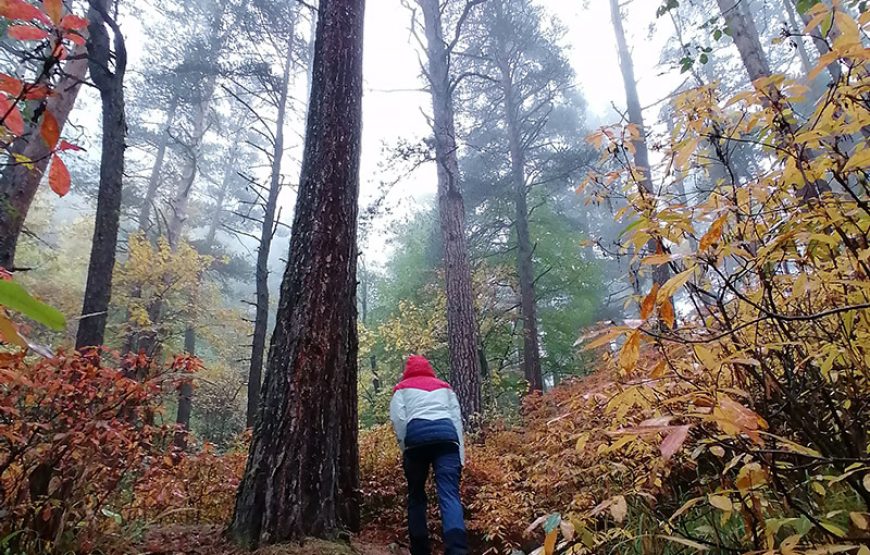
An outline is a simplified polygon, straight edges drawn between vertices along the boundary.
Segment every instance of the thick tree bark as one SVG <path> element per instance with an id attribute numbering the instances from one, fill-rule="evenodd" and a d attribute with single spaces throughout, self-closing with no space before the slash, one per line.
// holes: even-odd
<path id="1" fill-rule="evenodd" d="M 253 546 L 308 537 L 332 538 L 343 529 L 354 529 L 358 523 L 357 395 L 356 278 L 357 252 L 356 239 L 358 208 L 361 123 L 363 0 L 321 0 L 311 97 L 318 100 L 311 104 L 288 263 L 282 283 L 276 324 L 247 466 L 238 493 L 230 534 L 242 545 Z"/>
<path id="2" fill-rule="evenodd" d="M 122 194 L 126 129 L 123 82 L 126 65 L 126 51 L 123 37 L 115 21 L 109 16 L 105 0 L 90 0 L 88 49 L 90 74 L 101 95 L 102 107 L 102 127 L 103 135 L 101 148 L 100 181 L 94 231 L 81 319 L 77 333 L 76 349 L 103 345 L 106 326 L 116 254 Z M 109 70 L 112 53 L 107 26 L 112 29 L 112 41 L 114 52 L 114 71 Z"/>
<path id="3" fill-rule="evenodd" d="M 481 385 L 471 272 L 465 229 L 465 211 L 461 188 L 455 131 L 454 110 L 450 84 L 447 47 L 443 34 L 439 0 L 417 0 L 423 11 L 427 43 L 428 73 L 433 106 L 434 132 L 438 181 L 438 200 L 446 279 L 448 339 L 450 366 L 450 378 L 459 400 L 464 419 L 468 419 L 481 412 Z"/>
<path id="4" fill-rule="evenodd" d="M 248 396 L 247 400 L 246 427 L 253 427 L 260 400 L 262 370 L 268 323 L 269 297 L 268 279 L 269 273 L 268 265 L 273 237 L 275 232 L 277 203 L 281 187 L 281 171 L 284 148 L 284 126 L 291 73 L 293 29 L 292 24 L 289 32 L 290 42 L 287 48 L 283 69 L 283 78 L 279 96 L 269 189 L 264 208 L 255 272 L 256 293 L 254 327 L 247 391 Z"/>
<path id="5" fill-rule="evenodd" d="M 176 430 L 173 439 L 173 446 L 179 454 L 187 449 L 191 415 L 192 411 L 193 385 L 191 379 L 184 379 L 179 386 L 177 405 L 176 422 Z M 196 334 L 193 326 L 188 326 L 185 331 L 184 349 L 187 354 L 192 356 L 196 356 Z"/>
<path id="6" fill-rule="evenodd" d="M 22 230 L 25 219 L 49 162 L 51 153 L 38 131 L 38 126 L 34 122 L 27 136 L 17 141 L 13 147 L 14 151 L 34 161 L 32 169 L 22 164 L 11 164 L 6 167 L 0 177 L 0 267 L 14 270 L 14 259 L 18 238 Z M 88 67 L 87 48 L 80 47 L 73 50 L 72 59 L 65 64 L 62 77 L 53 95 L 46 100 L 45 109 L 53 115 L 62 131 L 74 106 L 81 84 L 85 79 Z"/>
<path id="7" fill-rule="evenodd" d="M 165 128 L 160 136 L 154 164 L 149 179 L 148 185 L 145 196 L 142 202 L 138 219 L 138 227 L 139 231 L 147 231 L 150 226 L 151 211 L 161 182 L 161 175 L 169 140 L 171 135 L 170 130 L 174 122 L 179 100 L 179 92 L 176 90 L 170 100 L 168 109 L 167 107 Z"/>
<path id="8" fill-rule="evenodd" d="M 530 392 L 543 390 L 543 386 L 537 316 L 537 303 L 535 291 L 535 280 L 533 260 L 533 247 L 530 237 L 528 215 L 525 152 L 519 120 L 519 104 L 511 77 L 512 73 L 508 64 L 503 61 L 499 65 L 501 72 L 501 83 L 504 100 L 505 117 L 511 163 L 511 178 L 514 190 L 515 216 L 515 229 L 517 237 L 517 264 L 520 293 L 520 304 L 523 323 L 523 370 Z"/>
<path id="9" fill-rule="evenodd" d="M 655 190 L 653 186 L 642 108 L 640 103 L 631 55 L 629 51 L 618 0 L 610 0 L 611 16 L 617 42 L 619 62 L 625 90 L 629 123 L 635 126 L 637 133 L 637 138 L 633 141 L 634 155 L 634 163 L 640 174 L 640 179 L 638 185 L 641 196 L 654 202 L 655 196 Z M 653 282 L 662 285 L 667 281 L 669 274 L 668 266 L 663 264 L 655 267 L 653 271 Z M 651 254 L 656 252 L 662 248 L 661 240 L 651 239 L 647 245 L 647 249 Z"/>

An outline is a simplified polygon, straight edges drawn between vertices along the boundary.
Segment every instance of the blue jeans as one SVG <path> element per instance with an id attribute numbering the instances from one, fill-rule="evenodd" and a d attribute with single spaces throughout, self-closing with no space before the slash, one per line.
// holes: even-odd
<path id="1" fill-rule="evenodd" d="M 430 466 L 433 467 L 442 520 L 445 555 L 466 555 L 468 551 L 467 538 L 459 490 L 461 467 L 458 446 L 452 443 L 438 443 L 408 449 L 404 455 L 404 469 L 408 484 L 408 520 L 411 555 L 431 555 L 427 523 L 427 499 L 425 488 Z"/>

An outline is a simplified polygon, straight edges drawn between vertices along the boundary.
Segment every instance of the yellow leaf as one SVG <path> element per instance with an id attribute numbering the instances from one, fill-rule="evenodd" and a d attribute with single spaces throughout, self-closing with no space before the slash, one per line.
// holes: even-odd
<path id="1" fill-rule="evenodd" d="M 660 285 L 656 283 L 654 283 L 651 290 L 641 303 L 641 319 L 646 320 L 652 313 L 655 307 L 658 292 Z"/>
<path id="2" fill-rule="evenodd" d="M 703 501 L 703 497 L 697 497 L 689 500 L 674 513 L 669 519 L 669 521 L 676 520 L 680 516 L 696 505 Z"/>
<path id="3" fill-rule="evenodd" d="M 683 142 L 682 146 L 676 151 L 674 161 L 675 166 L 678 170 L 682 170 L 686 169 L 689 160 L 692 155 L 697 149 L 700 139 L 699 137 L 693 137 Z"/>
<path id="4" fill-rule="evenodd" d="M 702 345 L 696 345 L 694 348 L 694 352 L 699 361 L 703 364 L 703 366 L 709 370 L 714 371 L 718 370 L 720 365 L 719 359 L 713 352 L 713 351 Z"/>
<path id="5" fill-rule="evenodd" d="M 731 501 L 728 497 L 720 495 L 714 495 L 710 494 L 712 495 L 708 495 L 708 502 L 714 507 L 720 510 L 724 511 L 729 512 L 733 510 L 733 505 Z"/>
<path id="6" fill-rule="evenodd" d="M 615 339 L 625 333 L 625 329 L 611 329 L 593 341 L 587 344 L 583 348 L 584 351 L 592 350 L 599 347 L 610 343 Z M 574 345 L 578 345 L 583 342 L 582 336 Z"/>
<path id="7" fill-rule="evenodd" d="M 844 171 L 848 171 L 857 169 L 866 170 L 869 165 L 870 167 L 870 148 L 865 147 L 851 156 L 848 162 L 844 167 Z"/>
<path id="8" fill-rule="evenodd" d="M 837 525 L 829 521 L 824 521 L 824 520 L 820 522 L 822 527 L 836 536 L 841 538 L 846 536 L 846 532 L 841 528 Z"/>
<path id="9" fill-rule="evenodd" d="M 660 288 L 659 293 L 662 297 L 672 297 L 678 289 L 687 283 L 696 269 L 696 265 L 692 265 L 690 268 L 672 277 Z"/>
<path id="10" fill-rule="evenodd" d="M 811 484 L 811 488 L 818 494 L 822 496 L 826 495 L 826 491 L 823 485 L 818 482 L 812 482 Z"/>
<path id="11" fill-rule="evenodd" d="M 640 342 L 641 339 L 639 330 L 635 330 L 630 336 L 622 348 L 619 357 L 619 364 L 622 369 L 627 371 L 633 369 L 636 365 L 639 358 Z"/>
<path id="12" fill-rule="evenodd" d="M 627 514 L 627 503 L 625 497 L 620 495 L 613 498 L 610 507 L 610 512 L 613 517 L 618 523 L 622 523 L 624 521 Z"/>
<path id="13" fill-rule="evenodd" d="M 834 22 L 840 35 L 835 39 L 834 44 L 835 48 L 843 49 L 847 49 L 852 46 L 856 45 L 860 45 L 860 31 L 854 19 L 841 10 L 836 10 L 834 14 Z"/>
<path id="14" fill-rule="evenodd" d="M 663 535 L 658 536 L 659 537 L 666 540 L 686 546 L 690 547 L 699 551 L 706 551 L 710 549 L 706 546 L 697 542 L 683 538 L 675 536 Z"/>
<path id="15" fill-rule="evenodd" d="M 862 513 L 854 512 L 850 512 L 849 515 L 852 522 L 858 529 L 863 530 L 867 530 L 870 528 L 870 524 L 868 524 L 868 519 L 866 515 Z"/>
<path id="16" fill-rule="evenodd" d="M 869 492 L 870 492 L 870 473 L 869 473 L 864 476 L 863 481 L 863 485 L 865 489 Z"/>
<path id="17" fill-rule="evenodd" d="M 660 360 L 656 365 L 650 373 L 650 378 L 657 379 L 662 377 L 666 374 L 667 365 L 665 360 Z"/>
<path id="18" fill-rule="evenodd" d="M 802 298 L 806 294 L 808 287 L 809 282 L 808 277 L 806 273 L 801 273 L 795 281 L 793 288 L 793 296 L 797 298 Z"/>
<path id="19" fill-rule="evenodd" d="M 802 536 L 800 534 L 796 534 L 786 538 L 781 542 L 780 547 L 780 552 L 784 555 L 797 555 L 795 548 L 800 541 Z"/>

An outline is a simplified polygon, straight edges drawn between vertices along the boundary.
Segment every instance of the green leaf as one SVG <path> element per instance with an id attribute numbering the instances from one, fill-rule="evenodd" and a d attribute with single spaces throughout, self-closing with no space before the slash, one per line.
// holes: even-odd
<path id="1" fill-rule="evenodd" d="M 716 41 L 720 40 L 723 35 L 723 31 L 720 29 L 716 29 L 713 34 L 713 37 Z"/>
<path id="2" fill-rule="evenodd" d="M 10 280 L 0 280 L 0 304 L 50 328 L 56 330 L 63 330 L 66 326 L 66 320 L 62 313 L 50 306 L 35 299 L 17 282 Z"/>

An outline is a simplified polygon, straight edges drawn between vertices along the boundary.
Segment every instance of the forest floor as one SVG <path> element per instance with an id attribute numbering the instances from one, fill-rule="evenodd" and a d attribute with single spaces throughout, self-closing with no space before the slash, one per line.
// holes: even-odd
<path id="1" fill-rule="evenodd" d="M 223 528 L 219 526 L 168 526 L 153 528 L 147 532 L 137 551 L 140 555 L 250 555 L 250 552 L 233 545 L 223 537 Z M 370 543 L 362 539 L 354 539 L 351 544 L 326 542 L 321 540 L 311 540 L 301 544 L 292 544 L 267 547 L 256 551 L 254 555 L 407 555 L 407 550 L 396 545 L 386 546 Z"/>

